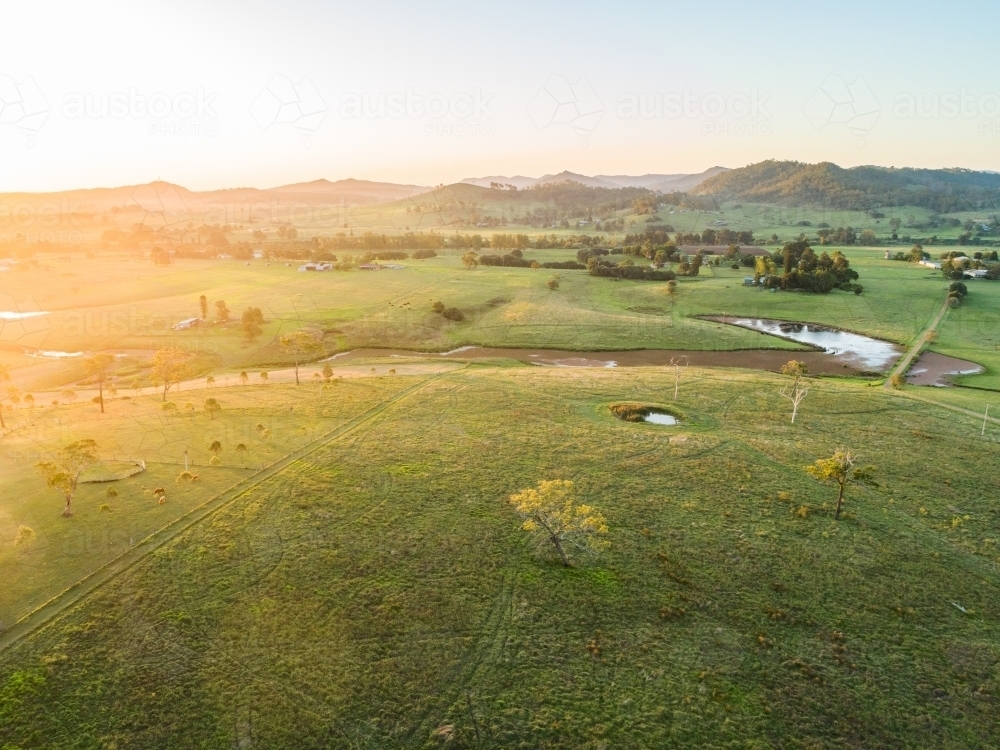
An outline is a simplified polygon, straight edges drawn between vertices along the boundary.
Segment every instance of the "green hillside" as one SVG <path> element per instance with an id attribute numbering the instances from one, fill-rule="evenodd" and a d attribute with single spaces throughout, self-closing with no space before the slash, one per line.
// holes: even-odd
<path id="1" fill-rule="evenodd" d="M 958 169 L 942 169 L 938 170 L 865 166 L 845 169 L 828 162 L 816 164 L 770 160 L 742 168 L 726 171 L 710 178 L 694 189 L 695 194 L 714 197 L 719 200 L 769 203 L 776 202 L 799 206 L 819 206 L 855 210 L 871 210 L 887 207 L 915 206 L 928 208 L 941 213 L 970 210 L 995 209 L 1000 203 L 1000 174 Z"/>

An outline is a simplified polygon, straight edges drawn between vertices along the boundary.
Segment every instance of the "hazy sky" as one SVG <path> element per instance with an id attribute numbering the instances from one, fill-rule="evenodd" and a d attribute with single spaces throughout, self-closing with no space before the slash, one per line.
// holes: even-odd
<path id="1" fill-rule="evenodd" d="M 160 178 L 198 189 L 247 185 L 263 187 L 311 179 L 349 177 L 430 184 L 492 174 L 697 172 L 714 165 L 737 166 L 769 158 L 875 164 L 1000 170 L 1000 90 L 995 33 L 1000 21 L 1000 3 L 983 1 L 833 2 L 475 2 L 308 2 L 304 0 L 220 2 L 78 2 L 6 3 L 0 63 L 0 191 L 134 184 Z"/>

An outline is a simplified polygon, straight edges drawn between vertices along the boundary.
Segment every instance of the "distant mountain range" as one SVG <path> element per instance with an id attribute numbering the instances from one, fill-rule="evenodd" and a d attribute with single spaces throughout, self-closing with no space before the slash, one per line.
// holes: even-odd
<path id="1" fill-rule="evenodd" d="M 698 184 L 690 192 L 697 195 L 710 196 L 719 201 L 780 204 L 866 211 L 899 206 L 920 206 L 942 213 L 967 210 L 998 209 L 1000 205 L 1000 174 L 962 169 L 922 169 L 864 166 L 845 169 L 828 162 L 816 164 L 771 160 L 737 169 L 724 171 Z"/>
<path id="2" fill-rule="evenodd" d="M 476 185 L 482 187 L 490 187 L 491 183 L 513 185 L 519 189 L 523 189 L 540 185 L 570 181 L 590 187 L 615 188 L 630 187 L 639 187 L 660 192 L 685 192 L 691 190 L 709 178 L 729 170 L 723 167 L 714 167 L 697 174 L 649 174 L 636 176 L 622 175 L 601 175 L 589 176 L 567 171 L 556 174 L 549 174 L 536 178 L 519 175 L 511 176 L 495 175 L 462 179 L 463 183 Z"/>
<path id="3" fill-rule="evenodd" d="M 252 188 L 237 188 L 209 191 L 195 191 L 164 181 L 112 188 L 96 188 L 44 193 L 0 193 L 0 203 L 14 205 L 20 203 L 37 204 L 41 202 L 66 202 L 80 212 L 100 212 L 108 209 L 139 205 L 148 210 L 161 203 L 166 210 L 179 205 L 189 210 L 200 210 L 211 204 L 232 204 L 280 202 L 284 204 L 299 203 L 309 206 L 333 204 L 362 205 L 390 202 L 429 192 L 431 187 L 350 179 L 334 181 L 318 180 L 264 189 Z"/>

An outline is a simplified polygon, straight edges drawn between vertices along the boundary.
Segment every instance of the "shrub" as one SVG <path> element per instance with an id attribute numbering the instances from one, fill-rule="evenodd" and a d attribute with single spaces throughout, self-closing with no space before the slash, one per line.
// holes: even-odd
<path id="1" fill-rule="evenodd" d="M 219 466 L 221 465 L 221 461 L 218 456 L 214 456 L 209 460 L 209 465 L 214 466 Z"/>
<path id="2" fill-rule="evenodd" d="M 450 307 L 443 310 L 442 315 L 446 318 L 453 321 L 460 321 L 464 319 L 464 315 L 458 308 L 454 307 Z"/>
<path id="3" fill-rule="evenodd" d="M 444 304 L 440 301 L 435 301 L 431 308 L 433 312 L 440 314 L 444 312 L 445 308 Z"/>
<path id="4" fill-rule="evenodd" d="M 422 249 L 415 251 L 412 255 L 412 259 L 424 259 L 436 257 L 437 253 L 432 249 Z"/>
<path id="5" fill-rule="evenodd" d="M 557 278 L 548 279 L 547 286 L 550 290 L 557 290 L 559 287 L 559 282 Z"/>
<path id="6" fill-rule="evenodd" d="M 111 499 L 119 496 L 118 491 L 112 486 L 107 488 L 105 495 L 107 498 Z"/>

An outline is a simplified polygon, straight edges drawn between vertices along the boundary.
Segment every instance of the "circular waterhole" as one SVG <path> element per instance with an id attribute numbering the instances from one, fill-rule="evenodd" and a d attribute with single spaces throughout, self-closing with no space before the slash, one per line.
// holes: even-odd
<path id="1" fill-rule="evenodd" d="M 610 408 L 611 413 L 620 420 L 631 422 L 645 422 L 665 426 L 674 426 L 680 424 L 681 420 L 679 415 L 665 408 L 651 405 L 632 403 L 614 404 Z"/>

